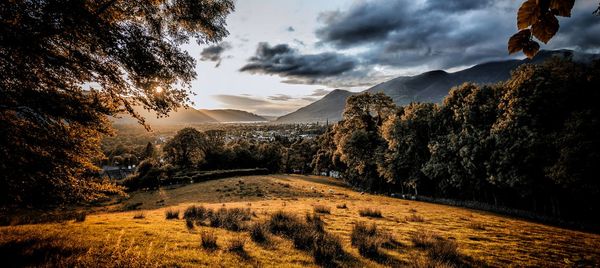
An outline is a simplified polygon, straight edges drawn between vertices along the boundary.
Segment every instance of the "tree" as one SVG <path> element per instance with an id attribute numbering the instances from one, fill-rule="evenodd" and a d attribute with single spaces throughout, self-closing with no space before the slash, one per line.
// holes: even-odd
<path id="1" fill-rule="evenodd" d="M 163 152 L 166 160 L 173 164 L 182 168 L 193 168 L 197 167 L 205 161 L 206 152 L 209 146 L 205 134 L 193 128 L 188 127 L 178 131 L 176 135 L 165 144 L 163 148 Z"/>
<path id="2" fill-rule="evenodd" d="M 509 38 L 508 45 L 508 50 L 510 54 L 522 51 L 529 59 L 536 55 L 540 48 L 539 43 L 532 39 L 534 38 L 546 44 L 559 30 L 559 22 L 556 16 L 571 17 L 571 12 L 576 0 L 526 0 L 521 5 L 517 13 L 517 27 L 519 31 Z M 600 3 L 598 9 L 593 13 L 598 15 L 600 10 Z"/>
<path id="3" fill-rule="evenodd" d="M 153 142 L 148 142 L 142 154 L 142 159 L 143 159 L 153 158 L 154 157 L 156 153 L 155 150 L 155 146 L 151 143 Z"/>
<path id="4" fill-rule="evenodd" d="M 343 113 L 343 120 L 337 123 L 334 129 L 334 137 L 336 148 L 333 158 L 338 157 L 348 168 L 346 174 L 351 183 L 360 185 L 366 187 L 370 190 L 380 190 L 383 184 L 377 172 L 377 163 L 385 147 L 385 142 L 379 133 L 379 128 L 383 123 L 385 118 L 396 112 L 396 108 L 391 98 L 382 93 L 372 94 L 367 92 L 349 97 L 347 100 L 345 109 Z"/>
<path id="5" fill-rule="evenodd" d="M 186 0 L 164 1 L 125 1 L 107 0 L 101 1 L 45 0 L 25 1 L 0 1 L 0 124 L 1 146 L 0 184 L 3 203 L 38 204 L 97 199 L 109 188 L 112 193 L 119 189 L 92 180 L 98 170 L 92 164 L 93 159 L 103 158 L 98 146 L 101 136 L 113 133 L 106 117 L 128 112 L 144 124 L 144 119 L 134 112 L 132 106 L 139 105 L 165 115 L 188 101 L 190 83 L 195 77 L 193 58 L 178 47 L 194 38 L 198 42 L 215 42 L 227 35 L 224 17 L 233 10 L 233 0 L 200 1 Z"/>

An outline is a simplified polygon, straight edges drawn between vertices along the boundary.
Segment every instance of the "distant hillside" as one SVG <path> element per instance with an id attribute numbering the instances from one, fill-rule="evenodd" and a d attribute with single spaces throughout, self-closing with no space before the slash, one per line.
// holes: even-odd
<path id="1" fill-rule="evenodd" d="M 252 122 L 269 121 L 263 117 L 247 112 L 239 110 L 232 110 L 228 109 L 222 110 L 205 110 L 207 109 L 197 110 L 192 108 L 182 109 L 170 113 L 168 117 L 157 118 L 156 113 L 148 111 L 140 107 L 136 107 L 135 110 L 143 116 L 150 125 L 175 125 L 194 124 L 228 122 Z M 113 118 L 113 123 L 118 125 L 129 124 L 136 124 L 137 120 L 128 115 L 125 115 L 121 118 Z"/>
<path id="2" fill-rule="evenodd" d="M 372 87 L 364 91 L 372 93 L 382 92 L 391 97 L 397 105 L 406 105 L 412 102 L 441 102 L 452 87 L 460 85 L 465 82 L 473 82 L 481 84 L 494 83 L 506 80 L 510 77 L 510 72 L 525 63 L 540 63 L 553 56 L 559 56 L 572 59 L 579 62 L 600 58 L 598 54 L 577 53 L 567 50 L 558 50 L 556 51 L 542 51 L 533 59 L 497 61 L 479 64 L 467 69 L 453 73 L 449 73 L 442 70 L 429 71 L 415 76 L 404 76 L 395 78 Z M 280 117 L 276 122 L 308 122 L 323 121 L 327 118 L 331 121 L 340 120 L 344 107 L 346 98 L 354 93 L 346 91 L 336 90 L 323 98 L 290 114 Z"/>
<path id="3" fill-rule="evenodd" d="M 214 110 L 200 109 L 199 111 L 211 117 L 220 122 L 257 122 L 268 121 L 268 119 L 258 115 L 244 111 L 239 110 L 227 109 L 220 109 Z"/>
<path id="4" fill-rule="evenodd" d="M 329 93 L 319 100 L 314 102 L 291 113 L 280 117 L 274 122 L 279 123 L 288 123 L 295 122 L 293 123 L 310 122 L 325 122 L 326 120 L 333 121 L 338 121 L 342 118 L 342 114 L 345 104 L 347 98 L 355 93 L 344 90 L 336 89 Z"/>

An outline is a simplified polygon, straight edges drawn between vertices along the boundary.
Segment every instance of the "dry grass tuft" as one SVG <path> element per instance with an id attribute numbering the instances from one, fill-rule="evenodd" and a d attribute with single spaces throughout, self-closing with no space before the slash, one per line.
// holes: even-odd
<path id="1" fill-rule="evenodd" d="M 237 236 L 229 241 L 229 243 L 227 247 L 227 251 L 236 253 L 241 254 L 245 253 L 244 245 L 245 245 L 246 240 Z"/>
<path id="2" fill-rule="evenodd" d="M 165 211 L 165 216 L 167 220 L 172 219 L 179 219 L 179 210 L 169 209 Z"/>
<path id="3" fill-rule="evenodd" d="M 363 217 L 382 218 L 382 213 L 381 211 L 377 209 L 366 208 L 364 209 L 359 210 L 359 215 Z"/>
<path id="4" fill-rule="evenodd" d="M 314 205 L 313 209 L 315 213 L 330 214 L 330 210 L 331 211 L 329 207 L 322 205 Z"/>
<path id="5" fill-rule="evenodd" d="M 341 209 L 347 209 L 347 206 L 344 202 L 343 204 L 337 205 L 336 208 Z"/>
<path id="6" fill-rule="evenodd" d="M 423 217 L 416 214 L 411 214 L 411 215 L 406 217 L 406 221 L 411 222 L 425 222 L 425 219 Z"/>
<path id="7" fill-rule="evenodd" d="M 268 227 L 266 223 L 262 222 L 258 223 L 254 223 L 254 224 L 250 226 L 249 231 L 250 237 L 253 241 L 257 243 L 266 244 L 270 242 L 270 238 L 268 232 Z"/>
<path id="8" fill-rule="evenodd" d="M 138 213 L 134 214 L 133 219 L 145 219 L 145 213 L 140 211 L 141 212 L 136 212 Z"/>
<path id="9" fill-rule="evenodd" d="M 351 234 L 351 245 L 357 248 L 360 254 L 361 255 L 367 258 L 374 259 L 379 259 L 381 255 L 380 249 L 383 244 L 387 240 L 385 236 L 378 231 L 377 226 L 373 224 L 369 226 L 363 222 L 359 222 L 354 225 Z"/>
<path id="10" fill-rule="evenodd" d="M 86 218 L 86 213 L 84 212 L 80 212 L 75 214 L 75 222 L 84 222 Z"/>
<path id="11" fill-rule="evenodd" d="M 214 250 L 218 249 L 217 241 L 217 237 L 214 232 L 204 231 L 201 234 L 201 246 L 205 249 L 210 250 Z"/>

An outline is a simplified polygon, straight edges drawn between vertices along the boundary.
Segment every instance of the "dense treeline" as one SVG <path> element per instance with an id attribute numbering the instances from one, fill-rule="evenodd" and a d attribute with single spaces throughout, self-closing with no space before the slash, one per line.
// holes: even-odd
<path id="1" fill-rule="evenodd" d="M 478 201 L 496 205 L 524 209 L 552 216 L 590 220 L 599 212 L 600 196 L 600 183 L 596 171 L 600 163 L 600 90 L 600 63 L 585 65 L 555 58 L 542 65 L 526 65 L 513 72 L 510 80 L 493 85 L 477 85 L 467 83 L 453 89 L 441 104 L 414 103 L 404 107 L 396 107 L 390 98 L 382 94 L 360 94 L 348 98 L 343 119 L 317 140 L 318 147 L 311 165 L 317 172 L 332 170 L 342 171 L 351 184 L 373 191 L 390 191 L 410 194 Z"/>

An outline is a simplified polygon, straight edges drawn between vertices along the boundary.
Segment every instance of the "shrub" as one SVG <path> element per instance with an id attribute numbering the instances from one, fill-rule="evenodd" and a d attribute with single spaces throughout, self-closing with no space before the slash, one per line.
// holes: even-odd
<path id="1" fill-rule="evenodd" d="M 271 215 L 270 219 L 268 221 L 268 225 L 270 232 L 274 234 L 286 236 L 291 238 L 295 232 L 302 224 L 300 220 L 296 217 L 288 213 L 282 211 L 278 211 Z"/>
<path id="2" fill-rule="evenodd" d="M 332 265 L 334 261 L 340 258 L 345 254 L 340 240 L 339 238 L 333 235 L 326 233 L 318 233 L 315 238 L 312 251 L 314 260 L 317 264 L 327 267 L 338 266 L 336 265 Z"/>
<path id="3" fill-rule="evenodd" d="M 205 231 L 201 233 L 201 245 L 204 249 L 211 250 L 216 250 L 218 247 L 217 243 L 217 239 L 216 235 L 212 232 Z"/>
<path id="4" fill-rule="evenodd" d="M 347 209 L 347 205 L 344 203 L 345 204 L 337 205 L 336 208 L 341 209 Z"/>
<path id="5" fill-rule="evenodd" d="M 190 230 L 194 229 L 194 225 L 193 221 L 189 219 L 185 219 L 186 225 L 186 227 Z"/>
<path id="6" fill-rule="evenodd" d="M 195 222 L 199 224 L 208 218 L 208 211 L 205 207 L 193 205 L 189 207 L 184 211 L 183 218 L 192 222 L 193 223 Z"/>
<path id="7" fill-rule="evenodd" d="M 365 257 L 373 259 L 380 256 L 380 247 L 383 245 L 384 241 L 383 235 L 379 233 L 375 224 L 368 226 L 364 222 L 356 223 L 351 233 L 351 245 L 357 248 L 360 254 Z"/>
<path id="8" fill-rule="evenodd" d="M 269 237 L 267 232 L 268 226 L 264 223 L 256 223 L 250 226 L 249 230 L 250 236 L 253 241 L 259 243 L 265 243 L 269 241 Z"/>
<path id="9" fill-rule="evenodd" d="M 430 232 L 421 230 L 416 232 L 411 235 L 411 240 L 416 247 L 425 248 L 431 247 L 439 237 L 439 236 L 434 234 Z"/>
<path id="10" fill-rule="evenodd" d="M 431 259 L 436 260 L 442 262 L 453 263 L 457 263 L 459 260 L 458 246 L 456 242 L 448 239 L 444 239 L 440 237 L 440 239 L 436 239 L 435 241 L 428 250 L 428 255 Z"/>
<path id="11" fill-rule="evenodd" d="M 325 223 L 324 222 L 318 214 L 314 214 L 312 215 L 308 213 L 306 215 L 306 223 L 313 229 L 319 232 L 324 232 L 324 227 Z"/>
<path id="12" fill-rule="evenodd" d="M 145 214 L 143 212 L 139 212 L 135 214 L 134 213 L 133 219 L 143 219 L 145 218 Z"/>
<path id="13" fill-rule="evenodd" d="M 406 217 L 406 220 L 410 222 L 423 222 L 426 220 L 423 217 L 415 214 L 411 214 L 411 215 Z"/>
<path id="14" fill-rule="evenodd" d="M 75 214 L 75 222 L 84 222 L 86 218 L 86 213 L 84 212 L 80 212 Z"/>
<path id="15" fill-rule="evenodd" d="M 377 218 L 381 218 L 383 217 L 381 211 L 376 209 L 367 208 L 359 210 L 359 215 L 363 217 L 370 217 Z"/>
<path id="16" fill-rule="evenodd" d="M 169 209 L 165 212 L 166 219 L 179 219 L 179 210 Z"/>
<path id="17" fill-rule="evenodd" d="M 295 248 L 303 250 L 308 250 L 312 248 L 317 232 L 316 230 L 310 228 L 310 226 L 306 224 L 306 225 L 301 224 L 296 227 L 296 229 L 292 236 L 292 241 Z"/>
<path id="18" fill-rule="evenodd" d="M 244 252 L 244 248 L 245 242 L 246 240 L 242 238 L 236 237 L 229 241 L 229 245 L 227 247 L 227 251 L 239 253 L 243 253 Z"/>
<path id="19" fill-rule="evenodd" d="M 331 214 L 330 213 L 330 208 L 326 206 L 322 205 L 315 205 L 313 209 L 315 213 Z"/>
<path id="20" fill-rule="evenodd" d="M 252 211 L 248 208 L 244 209 L 240 208 L 235 208 L 229 209 L 225 208 L 221 208 L 213 213 L 209 213 L 209 220 L 210 226 L 215 227 L 221 227 L 231 231 L 240 231 L 245 229 L 244 221 L 249 221 L 252 217 Z"/>

